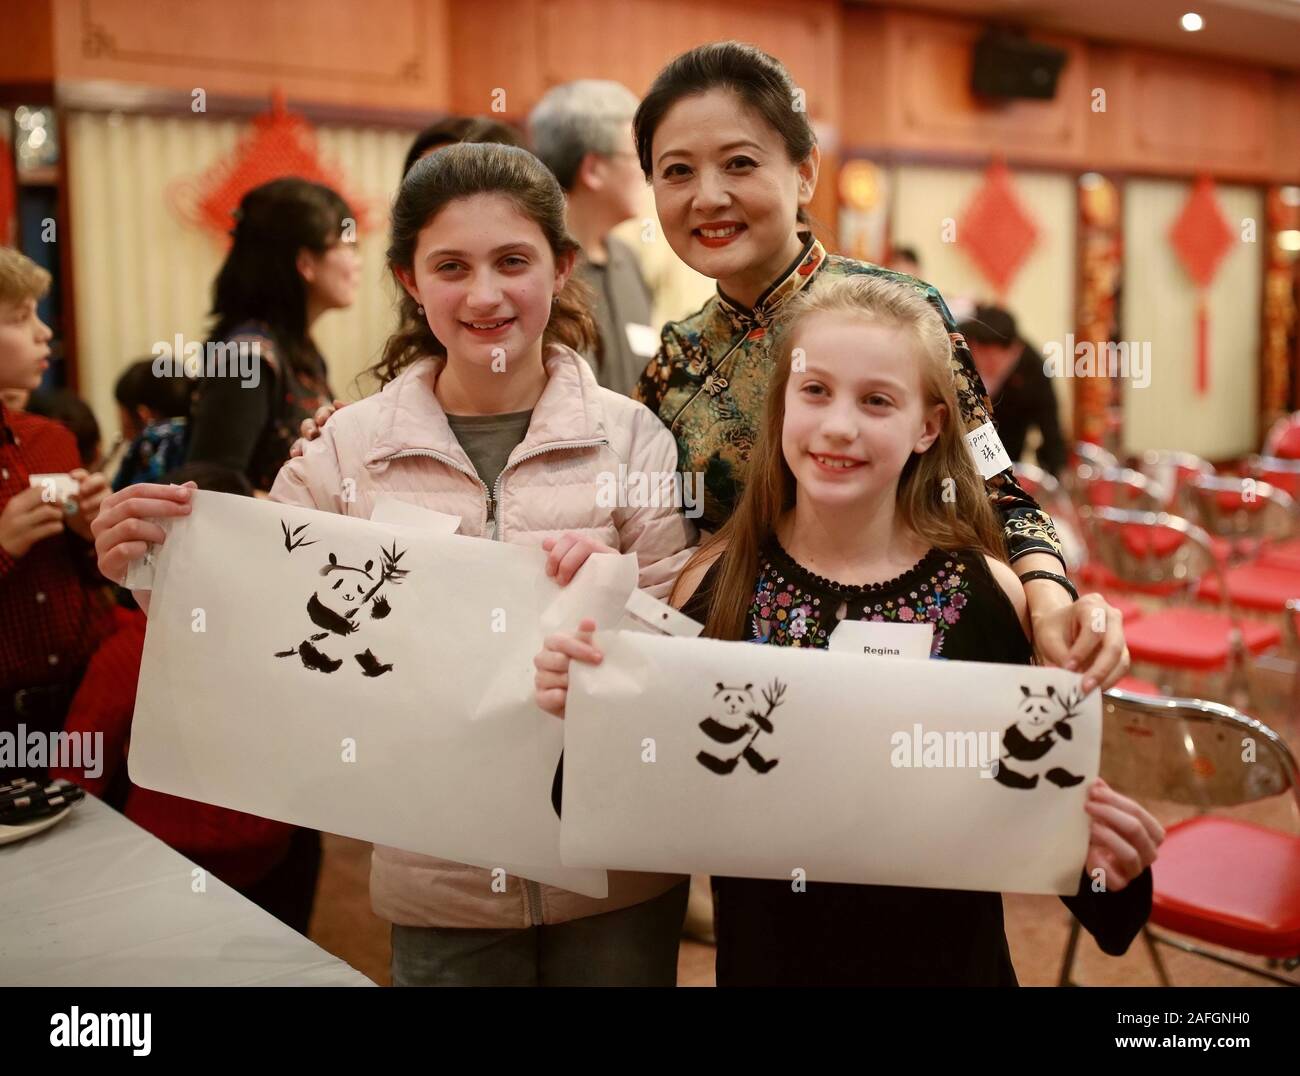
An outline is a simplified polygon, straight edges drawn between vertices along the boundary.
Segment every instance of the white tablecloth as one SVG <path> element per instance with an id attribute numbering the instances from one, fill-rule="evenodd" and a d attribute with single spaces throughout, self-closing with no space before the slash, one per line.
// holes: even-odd
<path id="1" fill-rule="evenodd" d="M 0 985 L 89 986 L 271 985 L 359 986 L 375 984 L 207 873 L 205 892 L 192 892 L 193 863 L 89 794 L 74 807 L 71 815 L 46 832 L 0 848 Z"/>

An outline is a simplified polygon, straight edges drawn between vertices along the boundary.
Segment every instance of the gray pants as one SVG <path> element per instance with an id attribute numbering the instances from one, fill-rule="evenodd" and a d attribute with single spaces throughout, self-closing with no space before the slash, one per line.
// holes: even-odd
<path id="1" fill-rule="evenodd" d="M 396 986 L 675 986 L 679 938 L 688 895 L 688 883 L 683 883 L 648 901 L 619 910 L 557 924 L 515 929 L 471 929 L 392 926 L 392 985 Z"/>

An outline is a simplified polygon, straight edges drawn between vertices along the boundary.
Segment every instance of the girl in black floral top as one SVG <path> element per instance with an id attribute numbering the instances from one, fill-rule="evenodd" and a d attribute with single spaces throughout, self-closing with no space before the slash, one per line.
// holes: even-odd
<path id="1" fill-rule="evenodd" d="M 751 458 L 749 479 L 729 520 L 698 552 L 679 577 L 673 601 L 704 624 L 706 637 L 826 649 L 831 632 L 845 618 L 933 625 L 931 658 L 1023 664 L 1032 658 L 1025 593 L 1008 563 L 1001 529 L 961 436 L 960 415 L 948 369 L 949 339 L 940 315 L 915 288 L 876 276 L 860 275 L 819 282 L 792 301 L 785 330 L 775 345 L 773 380 Z M 801 984 L 906 985 L 1013 985 L 1016 980 L 1007 949 L 1000 894 L 815 882 L 799 893 L 785 881 L 714 878 L 718 985 Z M 1090 845 L 1078 892 L 1065 902 L 1108 953 L 1123 953 L 1150 912 L 1152 860 L 1164 833 L 1145 809 L 1097 781 L 1089 793 Z M 545 710 L 563 716 L 570 659 L 600 660 L 584 620 L 577 635 L 551 635 L 538 659 L 537 702 Z M 1104 872 L 1106 892 L 1092 891 L 1096 870 Z"/>

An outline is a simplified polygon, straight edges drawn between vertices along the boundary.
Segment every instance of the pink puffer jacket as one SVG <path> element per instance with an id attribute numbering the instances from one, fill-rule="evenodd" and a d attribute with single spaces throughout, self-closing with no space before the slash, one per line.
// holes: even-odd
<path id="1" fill-rule="evenodd" d="M 587 362 L 568 347 L 552 346 L 544 359 L 549 380 L 536 405 L 524 441 L 513 450 L 499 480 L 495 528 L 489 519 L 487 491 L 453 432 L 433 390 L 442 362 L 428 358 L 411 365 L 380 392 L 333 415 L 302 456 L 286 463 L 270 492 L 271 499 L 369 519 L 377 495 L 395 495 L 414 504 L 461 517 L 458 533 L 534 545 L 566 531 L 585 533 L 610 546 L 638 555 L 640 587 L 664 599 L 697 540 L 694 525 L 676 507 L 601 507 L 596 493 L 601 473 L 639 472 L 654 476 L 677 471 L 676 441 L 656 416 L 644 406 L 600 386 Z M 493 892 L 488 870 L 376 845 L 371 863 L 371 897 L 375 913 L 400 925 L 475 928 L 508 928 L 566 921 L 630 906 L 661 894 L 684 878 L 670 875 L 609 872 L 609 896 L 602 901 L 510 876 L 505 893 Z"/>

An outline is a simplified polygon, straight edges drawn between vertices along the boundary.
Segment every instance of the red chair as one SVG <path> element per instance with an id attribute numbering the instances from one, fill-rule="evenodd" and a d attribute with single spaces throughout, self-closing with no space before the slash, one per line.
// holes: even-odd
<path id="1" fill-rule="evenodd" d="M 1287 459 L 1300 459 L 1300 411 L 1284 417 L 1276 421 L 1265 438 L 1265 452 L 1272 456 Z"/>
<path id="2" fill-rule="evenodd" d="M 1287 986 L 1300 984 L 1283 976 L 1204 949 L 1195 942 L 1211 944 L 1280 963 L 1287 972 L 1300 967 L 1300 838 L 1251 823 L 1207 813 L 1213 809 L 1239 806 L 1287 793 L 1300 808 L 1300 773 L 1286 743 L 1268 727 L 1238 711 L 1213 703 L 1182 698 L 1148 699 L 1113 689 L 1104 696 L 1101 774 L 1114 789 L 1130 797 L 1192 805 L 1202 813 L 1169 827 L 1153 867 L 1153 909 L 1143 935 L 1161 985 L 1172 985 L 1156 945 L 1170 946 Z M 1073 922 L 1059 982 L 1068 986 L 1080 932 L 1077 921 Z M 1189 942 L 1152 930 L 1152 926 L 1193 939 Z M 1248 743 L 1255 749 L 1248 759 L 1242 745 Z"/>
<path id="3" fill-rule="evenodd" d="M 1196 477 L 1186 486 L 1186 495 L 1196 521 L 1209 533 L 1230 546 L 1232 563 L 1240 563 L 1261 557 L 1267 548 L 1291 538 L 1296 532 L 1296 501 L 1284 490 L 1250 475 L 1242 477 Z"/>
<path id="4" fill-rule="evenodd" d="M 1171 670 L 1176 682 L 1191 673 L 1225 673 L 1229 690 L 1240 689 L 1250 696 L 1246 668 L 1247 658 L 1276 648 L 1281 640 L 1281 628 L 1275 624 L 1239 620 L 1224 598 L 1219 612 L 1189 605 L 1206 575 L 1219 579 L 1220 593 L 1226 595 L 1222 571 L 1205 531 L 1176 516 L 1098 508 L 1086 512 L 1092 548 L 1103 565 L 1114 577 L 1131 586 L 1148 588 L 1186 601 L 1146 615 L 1124 628 L 1131 659 Z"/>
<path id="5" fill-rule="evenodd" d="M 1163 493 L 1162 508 L 1176 514 L 1189 515 L 1191 511 L 1187 495 L 1187 487 L 1197 477 L 1214 477 L 1216 473 L 1213 465 L 1201 457 L 1189 452 L 1161 450 L 1145 450 L 1140 457 L 1138 470 Z"/>

